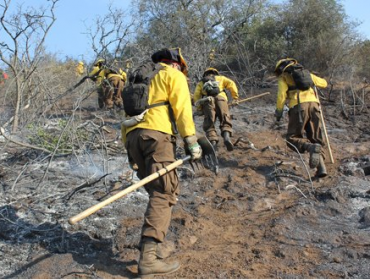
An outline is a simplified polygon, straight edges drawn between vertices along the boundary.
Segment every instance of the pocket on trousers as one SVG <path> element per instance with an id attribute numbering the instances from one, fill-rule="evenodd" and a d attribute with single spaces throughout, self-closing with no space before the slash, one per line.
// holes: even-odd
<path id="1" fill-rule="evenodd" d="M 142 137 L 143 140 L 146 141 L 146 145 L 152 152 L 152 157 L 154 161 L 158 163 L 167 162 L 175 162 L 174 145 L 173 139 L 171 135 L 156 131 L 152 131 L 148 130 Z"/>

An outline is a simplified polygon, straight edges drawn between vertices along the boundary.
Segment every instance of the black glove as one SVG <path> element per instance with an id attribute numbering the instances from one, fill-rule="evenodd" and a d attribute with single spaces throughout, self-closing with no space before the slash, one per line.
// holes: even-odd
<path id="1" fill-rule="evenodd" d="M 278 123 L 281 119 L 283 114 L 283 110 L 280 110 L 276 109 L 275 112 L 275 114 L 274 114 L 276 118 L 276 120 Z"/>

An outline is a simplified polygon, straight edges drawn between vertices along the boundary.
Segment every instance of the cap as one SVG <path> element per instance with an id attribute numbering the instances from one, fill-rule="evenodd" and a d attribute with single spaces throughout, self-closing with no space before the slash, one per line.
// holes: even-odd
<path id="1" fill-rule="evenodd" d="M 188 71 L 188 67 L 186 63 L 186 62 L 182 56 L 180 48 L 165 48 L 156 52 L 151 56 L 152 60 L 154 63 L 163 62 L 174 62 L 178 63 L 181 67 L 181 72 L 183 72 L 187 77 Z"/>

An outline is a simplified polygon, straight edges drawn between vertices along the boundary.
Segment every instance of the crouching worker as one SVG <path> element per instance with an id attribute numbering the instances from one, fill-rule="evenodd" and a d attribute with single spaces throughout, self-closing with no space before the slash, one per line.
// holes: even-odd
<path id="1" fill-rule="evenodd" d="M 283 114 L 283 109 L 286 101 L 289 101 L 289 118 L 288 129 L 286 137 L 288 147 L 293 150 L 302 153 L 306 151 L 310 154 L 309 167 L 317 169 L 316 174 L 317 177 L 325 177 L 327 173 L 324 161 L 326 156 L 326 143 L 322 134 L 322 125 L 320 117 L 320 106 L 315 87 L 326 88 L 327 84 L 326 80 L 315 75 L 304 69 L 302 65 L 298 64 L 297 60 L 291 58 L 287 58 L 278 61 L 275 68 L 275 73 L 278 78 L 278 87 L 277 100 L 275 114 L 276 120 L 279 122 Z"/>
<path id="2" fill-rule="evenodd" d="M 185 145 L 193 160 L 201 159 L 202 151 L 197 141 L 195 126 L 193 121 L 191 99 L 186 76 L 187 72 L 187 65 L 181 54 L 180 49 L 175 49 L 163 49 L 154 53 L 151 58 L 153 63 L 145 64 L 145 67 L 139 67 L 140 71 L 135 71 L 129 76 L 128 83 L 123 92 L 124 109 L 129 118 L 123 121 L 122 128 L 122 138 L 128 153 L 131 164 L 136 163 L 138 168 L 137 173 L 140 179 L 150 175 L 176 161 L 176 140 L 175 133 L 176 129 L 184 140 Z M 176 170 L 173 170 L 144 186 L 149 195 L 149 200 L 145 214 L 141 237 L 141 250 L 138 269 L 140 277 L 151 278 L 155 275 L 167 274 L 176 271 L 181 265 L 177 262 L 168 263 L 162 260 L 158 253 L 158 244 L 164 242 L 170 224 L 172 207 L 176 204 L 180 189 Z M 144 83 L 140 85 L 140 81 L 148 81 L 143 75 L 151 79 L 147 90 L 148 98 L 143 110 L 133 110 L 129 105 L 131 97 L 135 99 L 135 89 L 142 93 L 146 91 Z M 141 102 L 132 102 L 136 104 Z"/>

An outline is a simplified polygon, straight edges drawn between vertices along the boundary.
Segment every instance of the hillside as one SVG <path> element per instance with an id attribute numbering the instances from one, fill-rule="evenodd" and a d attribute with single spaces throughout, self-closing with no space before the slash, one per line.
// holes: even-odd
<path id="1" fill-rule="evenodd" d="M 370 156 L 369 113 L 367 107 L 357 114 L 355 120 L 347 119 L 341 114 L 341 105 L 338 99 L 333 102 L 323 101 L 325 119 L 335 162 L 327 165 L 330 176 L 322 179 L 314 178 L 314 170 L 307 170 L 299 155 L 286 148 L 284 140 L 287 121 L 277 128 L 274 117 L 275 88 L 268 89 L 272 94 L 233 107 L 234 142 L 239 139 L 234 151 L 228 152 L 221 144 L 218 150 L 219 172 L 217 176 L 208 170 L 199 175 L 194 175 L 187 164 L 178 169 L 182 183 L 180 200 L 174 209 L 169 235 L 162 249 L 170 258 L 179 260 L 183 266 L 169 278 L 370 278 L 369 230 L 370 224 Z M 143 216 L 148 198 L 143 188 L 117 201 L 75 225 L 68 225 L 68 219 L 131 184 L 131 180 L 138 180 L 129 170 L 124 149 L 119 140 L 119 120 L 105 112 L 94 110 L 94 96 L 80 106 L 81 122 L 100 122 L 103 118 L 107 136 L 109 160 L 104 162 L 104 170 L 95 165 L 106 151 L 99 149 L 79 157 L 79 162 L 68 156 L 54 158 L 52 162 L 41 159 L 45 154 L 5 141 L 1 142 L 0 248 L 0 278 L 137 278 L 138 245 Z M 47 168 L 50 185 L 39 187 Z M 202 117 L 195 118 L 198 131 L 202 131 Z M 307 164 L 308 155 L 304 154 L 303 158 Z M 93 178 L 87 183 L 85 177 Z"/>

